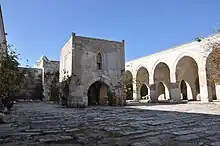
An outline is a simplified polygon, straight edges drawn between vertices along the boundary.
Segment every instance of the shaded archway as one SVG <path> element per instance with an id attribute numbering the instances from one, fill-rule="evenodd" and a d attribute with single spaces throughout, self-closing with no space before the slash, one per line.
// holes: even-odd
<path id="1" fill-rule="evenodd" d="M 133 100 L 133 77 L 131 72 L 127 70 L 125 73 L 125 88 L 126 100 Z"/>
<path id="2" fill-rule="evenodd" d="M 144 67 L 140 67 L 137 72 L 136 79 L 137 94 L 137 99 L 141 99 L 141 88 L 143 84 L 146 86 L 150 85 L 149 84 L 149 74 L 148 70 Z"/>
<path id="3" fill-rule="evenodd" d="M 153 97 L 159 100 L 162 99 L 162 100 L 166 100 L 170 99 L 169 88 L 170 90 L 170 70 L 167 64 L 166 64 L 162 62 L 161 62 L 157 64 L 154 70 L 153 81 L 154 79 L 154 85 L 156 85 L 157 86 L 156 91 L 156 97 Z"/>
<path id="4" fill-rule="evenodd" d="M 164 83 L 160 82 L 159 82 L 157 86 L 157 97 L 159 101 L 165 100 L 169 99 L 169 91 L 167 87 Z"/>
<path id="5" fill-rule="evenodd" d="M 176 65 L 176 73 L 175 71 L 176 78 L 176 82 L 179 83 L 179 87 L 181 91 L 181 83 L 183 79 L 186 84 L 186 86 L 189 85 L 188 89 L 192 89 L 191 90 L 192 93 L 188 93 L 188 95 L 187 99 L 190 100 L 200 100 L 200 96 L 198 96 L 200 92 L 199 83 L 198 67 L 197 63 L 192 57 L 188 56 L 184 56 L 179 60 L 178 61 Z M 192 94 L 192 97 L 188 96 Z"/>
<path id="6" fill-rule="evenodd" d="M 109 88 L 105 83 L 100 81 L 97 81 L 95 82 L 89 87 L 87 95 L 88 97 L 88 105 L 106 105 L 108 104 L 110 99 L 109 92 L 108 93 L 109 89 Z"/>
<path id="7" fill-rule="evenodd" d="M 182 100 L 192 100 L 193 98 L 191 89 L 190 85 L 185 81 L 183 79 L 180 83 L 181 97 Z"/>
<path id="8" fill-rule="evenodd" d="M 148 97 L 149 93 L 149 88 L 144 84 L 142 84 L 140 90 L 140 95 L 141 99 L 149 99 L 149 95 Z"/>

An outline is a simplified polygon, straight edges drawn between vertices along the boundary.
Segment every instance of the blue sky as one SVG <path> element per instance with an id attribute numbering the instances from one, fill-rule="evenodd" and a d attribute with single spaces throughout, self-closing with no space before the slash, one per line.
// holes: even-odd
<path id="1" fill-rule="evenodd" d="M 55 59 L 59 60 L 60 49 L 68 39 L 72 31 L 79 35 L 88 36 L 109 39 L 126 41 L 126 61 L 132 60 L 136 58 L 151 54 L 181 44 L 188 42 L 199 36 L 206 36 L 215 32 L 215 27 L 220 27 L 220 0 L 134 0 L 0 0 L 2 6 L 5 28 L 8 35 L 7 37 L 9 44 L 13 44 L 18 50 L 24 60 L 21 60 L 22 65 L 26 65 L 25 59 L 29 60 L 28 65 L 32 66 L 43 54 L 47 56 L 51 59 Z"/>

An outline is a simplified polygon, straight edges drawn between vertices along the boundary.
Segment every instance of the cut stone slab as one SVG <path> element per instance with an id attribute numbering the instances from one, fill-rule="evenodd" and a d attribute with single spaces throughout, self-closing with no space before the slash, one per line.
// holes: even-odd
<path id="1" fill-rule="evenodd" d="M 175 138 L 174 139 L 178 141 L 188 141 L 192 140 L 197 139 L 200 137 L 194 134 L 189 134 L 187 135 L 182 135 Z"/>
<path id="2" fill-rule="evenodd" d="M 65 132 L 71 132 L 80 131 L 80 129 L 76 128 L 72 129 L 65 129 Z"/>
<path id="3" fill-rule="evenodd" d="M 220 146 L 220 141 L 216 141 L 218 142 L 214 142 L 209 145 L 213 146 Z"/>
<path id="4" fill-rule="evenodd" d="M 173 134 L 178 135 L 184 135 L 194 133 L 196 132 L 192 130 L 181 130 L 183 131 L 178 131 L 172 132 Z"/>
<path id="5" fill-rule="evenodd" d="M 161 132 L 147 132 L 149 133 L 140 134 L 132 136 L 131 139 L 137 139 L 145 137 L 153 136 L 161 134 Z"/>
<path id="6" fill-rule="evenodd" d="M 72 136 L 54 136 L 51 138 L 43 139 L 39 139 L 40 143 L 41 142 L 47 143 L 60 141 L 71 140 L 73 139 Z"/>

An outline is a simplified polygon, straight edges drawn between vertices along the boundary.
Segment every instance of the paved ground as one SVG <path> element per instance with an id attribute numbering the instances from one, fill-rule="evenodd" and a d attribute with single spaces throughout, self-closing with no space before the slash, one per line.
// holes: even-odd
<path id="1" fill-rule="evenodd" d="M 130 145 L 139 146 L 150 145 L 181 146 L 213 145 L 220 146 L 220 105 L 210 104 L 189 104 L 167 105 L 156 105 L 148 104 L 148 106 L 137 106 L 115 107 L 91 107 L 83 109 L 74 109 L 62 108 L 57 105 L 42 103 L 20 103 L 15 105 L 12 115 L 13 124 L 0 125 L 0 146 L 39 145 L 39 146 L 48 145 L 85 145 L 89 146 L 96 145 Z"/>

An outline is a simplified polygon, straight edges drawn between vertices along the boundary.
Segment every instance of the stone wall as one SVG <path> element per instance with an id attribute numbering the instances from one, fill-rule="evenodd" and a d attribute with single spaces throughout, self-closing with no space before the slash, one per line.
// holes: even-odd
<path id="1" fill-rule="evenodd" d="M 123 87 L 123 79 L 125 68 L 124 43 L 124 41 L 120 42 L 93 38 L 78 36 L 77 37 L 74 33 L 70 38 L 66 45 L 61 49 L 60 64 L 60 81 L 62 82 L 66 77 L 65 72 L 61 72 L 64 70 L 69 72 L 67 74 L 71 76 L 71 80 L 69 92 L 70 92 L 70 97 L 68 98 L 68 102 L 69 106 L 76 106 L 77 104 L 82 105 L 88 105 L 88 98 L 87 93 L 89 88 L 94 82 L 99 81 L 105 83 L 110 89 L 114 95 L 114 97 L 117 101 L 117 104 L 123 104 L 124 100 Z M 101 53 L 102 59 L 102 63 L 101 70 L 97 69 L 97 54 Z"/>
<path id="2" fill-rule="evenodd" d="M 21 87 L 21 89 L 20 91 L 16 96 L 17 99 L 30 99 L 37 100 L 42 99 L 43 95 L 42 78 L 42 69 L 32 68 L 19 67 L 20 72 L 23 73 L 24 77 L 24 82 Z"/>
<path id="3" fill-rule="evenodd" d="M 43 56 L 36 62 L 35 67 L 38 68 L 42 69 L 43 74 L 42 78 L 43 90 L 44 100 L 49 100 L 50 96 L 50 91 L 51 85 L 56 84 L 57 87 L 59 82 L 58 79 L 59 81 L 59 61 L 50 60 L 45 56 Z"/>

